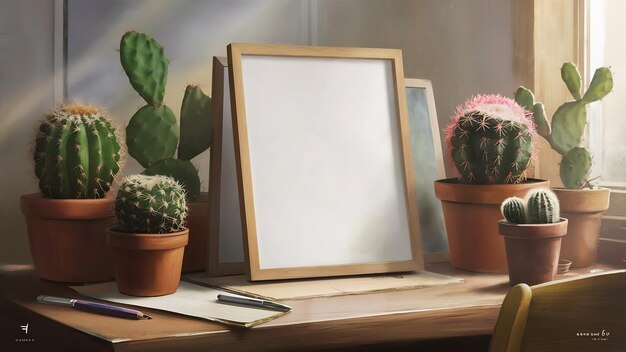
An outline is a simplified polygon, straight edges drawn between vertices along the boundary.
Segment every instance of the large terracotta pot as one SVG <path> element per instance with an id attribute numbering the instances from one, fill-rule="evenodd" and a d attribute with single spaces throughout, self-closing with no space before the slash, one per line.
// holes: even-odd
<path id="1" fill-rule="evenodd" d="M 108 235 L 107 239 L 112 251 L 115 277 L 119 291 L 124 294 L 135 296 L 160 296 L 175 292 L 179 285 L 181 273 L 184 249 L 188 242 L 188 228 L 178 232 L 163 234 L 142 234 L 118 232 L 111 226 L 107 229 Z"/>
<path id="2" fill-rule="evenodd" d="M 499 233 L 504 236 L 510 282 L 511 287 L 522 283 L 533 285 L 553 281 L 557 273 L 562 238 L 567 234 L 568 224 L 568 219 L 561 218 L 560 222 L 545 224 L 514 224 L 501 219 L 498 223 Z"/>
<path id="3" fill-rule="evenodd" d="M 110 198 L 96 199 L 51 199 L 45 198 L 39 193 L 20 196 L 21 211 L 25 215 L 27 227 L 30 249 L 35 269 L 39 277 L 53 281 L 73 283 L 96 282 L 110 280 L 114 278 L 110 251 L 106 244 L 106 228 L 114 224 L 114 200 Z"/>
<path id="4" fill-rule="evenodd" d="M 506 273 L 507 269 L 506 255 L 503 238 L 498 234 L 498 222 L 502 217 L 500 210 L 500 206 L 503 200 L 511 196 L 524 197 L 531 188 L 549 188 L 549 181 L 544 180 L 532 179 L 520 184 L 459 184 L 456 178 L 435 181 L 435 194 L 442 203 L 452 265 L 457 268 L 472 271 L 483 272 Z"/>
<path id="5" fill-rule="evenodd" d="M 188 214 L 186 220 L 186 226 L 189 230 L 189 241 L 187 246 L 185 247 L 184 254 L 182 272 L 188 272 L 201 271 L 205 269 L 206 263 L 207 242 L 209 229 L 209 212 L 208 193 L 204 191 L 196 201 L 187 203 L 188 207 Z"/>
<path id="6" fill-rule="evenodd" d="M 562 240 L 561 255 L 562 258 L 572 261 L 572 268 L 583 268 L 591 266 L 596 262 L 598 247 L 598 240 L 601 222 L 602 213 L 608 209 L 610 198 L 610 193 L 609 189 L 601 188 L 594 190 L 577 190 L 558 188 L 553 189 L 559 199 L 561 210 L 561 215 L 569 220 L 569 226 L 568 235 Z"/>

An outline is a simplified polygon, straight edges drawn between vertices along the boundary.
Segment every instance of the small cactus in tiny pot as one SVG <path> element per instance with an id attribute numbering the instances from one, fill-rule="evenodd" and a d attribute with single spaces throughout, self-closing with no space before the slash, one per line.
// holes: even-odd
<path id="1" fill-rule="evenodd" d="M 581 77 L 576 65 L 566 61 L 561 68 L 561 76 L 574 100 L 566 102 L 556 109 L 550 124 L 547 120 L 544 105 L 536 101 L 532 91 L 524 87 L 519 87 L 515 94 L 516 102 L 532 113 L 533 119 L 537 127 L 537 132 L 548 141 L 553 150 L 562 155 L 560 166 L 560 177 L 565 187 L 572 189 L 580 189 L 586 186 L 591 187 L 588 178 L 592 164 L 591 152 L 582 145 L 584 135 L 587 124 L 587 105 L 591 103 L 602 99 L 613 90 L 613 79 L 611 70 L 607 67 L 602 67 L 597 69 L 587 90 L 581 95 Z"/>
<path id="2" fill-rule="evenodd" d="M 39 128 L 35 141 L 34 157 L 35 165 L 35 173 L 39 180 L 39 187 L 45 198 L 68 199 L 94 199 L 103 198 L 109 190 L 120 168 L 121 152 L 120 142 L 115 128 L 103 109 L 91 105 L 75 103 L 71 103 L 58 106 L 45 115 L 44 119 Z"/>
<path id="3" fill-rule="evenodd" d="M 180 184 L 170 177 L 159 175 L 155 176 L 139 175 L 132 175 L 124 178 L 117 195 L 115 205 L 115 212 L 119 225 L 116 230 L 129 233 L 144 233 L 159 234 L 177 232 L 183 230 L 187 210 L 184 190 Z"/>
<path id="4" fill-rule="evenodd" d="M 533 138 L 535 128 L 526 111 L 511 99 L 497 95 L 477 95 L 458 107 L 452 121 L 446 128 L 446 140 L 451 157 L 459 174 L 459 180 L 463 183 L 491 184 L 516 183 L 523 182 L 526 178 L 526 170 L 532 162 L 534 149 Z"/>
<path id="5" fill-rule="evenodd" d="M 508 222 L 518 224 L 542 224 L 555 223 L 560 221 L 560 209 L 558 197 L 552 191 L 545 189 L 539 189 L 537 190 L 532 190 L 526 195 L 525 200 L 515 197 L 505 199 L 501 206 L 502 213 Z"/>

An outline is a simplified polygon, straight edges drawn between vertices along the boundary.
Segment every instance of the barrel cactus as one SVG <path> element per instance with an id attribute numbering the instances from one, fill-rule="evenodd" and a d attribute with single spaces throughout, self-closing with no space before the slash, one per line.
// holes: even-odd
<path id="1" fill-rule="evenodd" d="M 529 223 L 538 224 L 555 223 L 560 220 L 560 210 L 559 201 L 556 195 L 552 191 L 545 189 L 531 191 L 527 196 L 526 210 L 528 221 Z"/>
<path id="2" fill-rule="evenodd" d="M 587 122 L 587 105 L 603 98 L 612 91 L 613 85 L 612 73 L 608 67 L 602 67 L 597 69 L 587 90 L 581 95 L 581 77 L 577 67 L 573 64 L 566 61 L 561 68 L 561 76 L 574 100 L 566 102 L 557 108 L 552 118 L 551 123 L 547 121 L 544 105 L 536 101 L 532 91 L 524 87 L 519 87 L 515 94 L 515 101 L 533 114 L 533 119 L 537 126 L 537 132 L 548 141 L 553 150 L 562 155 L 562 160 L 560 164 L 560 176 L 564 186 L 571 189 L 579 189 L 589 185 L 588 177 L 592 166 L 592 158 L 591 153 L 586 147 L 582 146 L 583 139 Z"/>
<path id="3" fill-rule="evenodd" d="M 115 212 L 119 225 L 117 230 L 129 233 L 169 233 L 183 230 L 187 210 L 184 190 L 180 184 L 170 177 L 159 175 L 155 176 L 139 175 L 132 175 L 124 178 L 117 195 L 115 205 Z"/>
<path id="4" fill-rule="evenodd" d="M 464 183 L 490 184 L 495 183 L 519 183 L 524 181 L 526 177 L 526 170 L 533 160 L 534 147 L 533 138 L 535 131 L 534 125 L 527 112 L 511 99 L 497 95 L 477 95 L 457 108 L 451 122 L 446 129 L 446 139 L 451 157 L 460 176 L 460 181 Z"/>
<path id="5" fill-rule="evenodd" d="M 69 199 L 90 199 L 103 198 L 109 190 L 120 168 L 121 152 L 120 142 L 115 128 L 103 109 L 91 105 L 75 103 L 71 103 L 58 106 L 46 114 L 39 128 L 35 141 L 34 157 L 35 165 L 35 173 L 39 180 L 39 187 L 44 196 L 48 198 Z"/>
<path id="6" fill-rule="evenodd" d="M 179 127 L 174 112 L 163 103 L 169 62 L 162 46 L 154 39 L 142 33 L 131 31 L 124 34 L 120 43 L 120 62 L 132 86 L 146 102 L 132 117 L 126 129 L 128 153 L 146 169 L 145 174 L 160 174 L 173 177 L 182 184 L 186 191 L 188 199 L 192 201 L 200 195 L 200 181 L 197 170 L 190 160 L 207 149 L 211 145 L 212 109 L 211 98 L 203 93 L 197 85 L 187 85 L 181 108 L 181 126 Z M 178 159 L 173 158 L 178 147 Z"/>
<path id="7" fill-rule="evenodd" d="M 504 216 L 508 222 L 513 223 L 521 224 L 526 223 L 526 213 L 525 204 L 524 200 L 518 197 L 509 197 L 503 201 L 501 207 L 501 211 Z"/>
<path id="8" fill-rule="evenodd" d="M 501 211 L 508 222 L 519 224 L 538 224 L 555 223 L 560 221 L 560 209 L 558 197 L 552 191 L 545 189 L 539 189 L 537 190 L 532 190 L 526 195 L 525 200 L 515 197 L 511 197 L 504 200 L 501 206 Z"/>

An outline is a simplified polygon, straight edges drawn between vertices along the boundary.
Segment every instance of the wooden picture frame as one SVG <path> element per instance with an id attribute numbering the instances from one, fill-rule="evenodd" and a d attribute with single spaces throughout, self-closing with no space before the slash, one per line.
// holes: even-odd
<path id="1" fill-rule="evenodd" d="M 209 190 L 209 209 L 210 217 L 206 272 L 210 276 L 220 276 L 242 274 L 246 271 L 245 255 L 244 250 L 235 162 L 234 145 L 227 58 L 214 56 L 212 70 L 213 131 L 213 144 L 211 148 Z"/>
<path id="2" fill-rule="evenodd" d="M 422 79 L 415 79 L 405 78 L 405 85 L 411 140 L 412 155 L 414 168 L 420 223 L 420 230 L 425 262 L 432 262 L 449 261 L 449 255 L 446 231 L 441 203 L 435 196 L 433 184 L 435 180 L 445 178 L 445 172 L 439 125 L 436 110 L 433 90 L 431 81 Z"/>
<path id="3" fill-rule="evenodd" d="M 401 51 L 392 49 L 337 48 L 244 44 L 230 44 L 228 51 L 236 162 L 245 249 L 250 280 L 286 279 L 423 270 L 418 213 L 411 153 Z"/>

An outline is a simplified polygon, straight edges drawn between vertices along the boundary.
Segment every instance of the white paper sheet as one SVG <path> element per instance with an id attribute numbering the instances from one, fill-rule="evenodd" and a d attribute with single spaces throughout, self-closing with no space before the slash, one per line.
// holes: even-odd
<path id="1" fill-rule="evenodd" d="M 217 294 L 238 295 L 182 281 L 177 291 L 170 295 L 155 297 L 136 297 L 120 294 L 114 281 L 99 284 L 70 287 L 82 295 L 104 300 L 119 303 L 162 310 L 237 326 L 250 327 L 272 320 L 287 313 L 262 309 L 237 306 L 217 302 Z"/>

